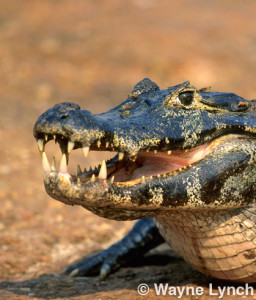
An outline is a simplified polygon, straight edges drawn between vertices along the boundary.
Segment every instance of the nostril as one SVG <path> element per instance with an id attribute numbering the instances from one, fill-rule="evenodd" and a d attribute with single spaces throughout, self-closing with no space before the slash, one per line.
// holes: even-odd
<path id="1" fill-rule="evenodd" d="M 60 115 L 60 119 L 66 119 L 68 116 L 68 114 L 63 114 L 61 117 Z"/>
<path id="2" fill-rule="evenodd" d="M 148 106 L 152 106 L 153 105 L 153 101 L 150 99 L 145 99 L 145 102 Z"/>

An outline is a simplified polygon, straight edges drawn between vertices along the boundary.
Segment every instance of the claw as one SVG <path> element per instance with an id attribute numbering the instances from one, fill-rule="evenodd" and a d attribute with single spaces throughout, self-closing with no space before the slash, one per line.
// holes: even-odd
<path id="1" fill-rule="evenodd" d="M 111 271 L 111 265 L 110 267 L 109 263 L 104 263 L 101 268 L 100 271 L 99 278 L 100 280 L 104 280 L 108 275 Z"/>
<path id="2" fill-rule="evenodd" d="M 74 277 L 78 275 L 79 271 L 78 267 L 77 269 L 74 269 L 69 275 L 72 277 Z"/>

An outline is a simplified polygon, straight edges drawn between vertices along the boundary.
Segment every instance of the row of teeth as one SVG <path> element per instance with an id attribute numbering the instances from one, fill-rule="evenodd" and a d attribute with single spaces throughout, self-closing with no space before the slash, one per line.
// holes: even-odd
<path id="1" fill-rule="evenodd" d="M 54 156 L 50 164 L 48 160 L 45 151 L 44 153 L 45 144 L 48 140 L 48 135 L 45 135 L 44 139 L 37 139 L 39 152 L 41 153 L 42 159 L 42 163 L 44 172 L 49 172 L 53 171 L 53 172 L 57 171 L 56 161 Z M 98 173 L 97 179 L 106 180 L 107 178 L 107 169 L 105 160 L 103 160 L 101 165 L 97 168 L 100 168 L 99 175 Z M 66 154 L 63 154 L 60 162 L 59 171 L 61 173 L 68 173 L 67 166 L 67 158 Z M 67 147 L 67 153 L 69 154 L 74 149 L 75 143 L 68 140 Z M 90 146 L 82 147 L 82 151 L 85 158 L 87 158 L 90 151 Z M 118 156 L 120 162 L 124 157 L 124 153 L 119 151 Z M 80 166 L 78 164 L 77 169 L 77 176 L 81 175 L 82 171 Z M 143 182 L 147 179 L 152 179 L 153 176 L 148 177 L 142 176 L 140 181 Z M 163 178 L 167 176 L 167 174 L 159 174 L 155 177 L 159 178 Z M 95 173 L 91 177 L 90 182 L 94 182 L 96 179 Z M 114 183 L 114 176 L 112 176 L 109 182 Z M 177 171 L 185 170 L 187 167 L 185 166 Z M 136 156 L 132 156 L 134 157 L 130 157 L 131 160 L 136 160 Z M 167 151 L 168 155 L 170 155 L 172 151 Z M 56 137 L 54 134 L 53 138 L 56 142 Z M 108 148 L 109 144 L 107 141 L 106 148 Z M 98 147 L 100 147 L 100 143 L 97 143 Z M 154 153 L 157 153 L 157 150 L 154 150 Z M 146 152 L 150 152 L 147 149 Z M 79 177 L 78 180 L 79 182 Z"/>
<path id="2" fill-rule="evenodd" d="M 46 172 L 56 171 L 57 170 L 55 157 L 54 156 L 50 164 L 44 151 L 44 148 L 45 144 L 43 139 L 39 139 L 37 140 L 38 144 L 38 148 L 40 152 L 42 157 L 42 161 L 43 169 Z M 98 177 L 98 179 L 105 180 L 107 179 L 107 169 L 105 160 L 103 160 L 100 169 Z M 68 173 L 67 168 L 67 159 L 66 154 L 63 154 L 60 162 L 59 171 L 61 173 Z M 76 143 L 69 141 L 67 145 L 67 151 L 68 155 L 73 149 Z M 87 158 L 88 154 L 89 154 L 90 148 L 89 146 L 86 146 L 81 149 L 85 158 Z M 77 169 L 79 170 L 77 171 L 78 175 L 82 173 L 82 171 L 80 165 L 78 165 Z M 120 152 L 119 155 L 119 160 L 122 160 L 125 154 Z M 95 175 L 93 174 L 91 178 L 91 182 L 94 182 L 96 179 Z M 112 182 L 114 181 L 114 176 L 109 180 Z M 46 136 L 45 140 L 47 141 L 48 139 Z M 56 136 L 54 139 L 56 140 Z"/>
<path id="3" fill-rule="evenodd" d="M 50 165 L 45 152 L 43 152 L 41 153 L 42 157 L 42 163 L 44 171 L 45 172 L 49 172 L 53 171 L 54 172 L 57 170 L 56 165 L 56 161 L 54 156 Z M 105 160 L 104 159 L 101 165 L 98 177 L 98 179 L 102 180 L 106 180 L 107 178 L 107 169 Z M 63 154 L 60 163 L 59 172 L 62 173 L 68 173 L 67 168 L 67 161 L 66 156 L 67 155 Z M 95 174 L 93 174 L 90 180 L 92 182 L 94 182 L 96 179 Z M 78 164 L 78 174 L 82 172 L 80 167 Z M 114 181 L 114 176 L 111 177 L 110 181 L 112 184 Z"/>
<path id="4" fill-rule="evenodd" d="M 48 140 L 48 135 L 46 135 L 45 134 L 44 139 L 39 139 L 37 140 L 38 144 L 38 148 L 41 154 L 41 156 L 44 151 L 45 144 Z M 69 154 L 74 149 L 75 143 L 71 141 L 68 141 L 67 146 L 67 153 Z M 88 146 L 84 146 L 83 148 L 82 146 L 82 151 L 85 158 L 87 158 L 88 155 L 90 151 L 90 147 Z M 119 152 L 118 155 L 119 161 L 123 159 L 124 158 L 124 154 L 123 152 Z M 132 156 L 128 158 L 134 161 L 136 160 L 136 155 Z M 99 149 L 102 142 L 98 141 L 97 145 Z M 106 142 L 106 148 L 110 147 L 109 146 L 109 142 Z M 173 152 L 170 150 L 166 152 L 169 155 Z M 56 142 L 56 135 L 53 135 L 53 138 Z M 169 144 L 169 141 L 166 137 L 166 143 L 168 142 Z M 154 153 L 157 153 L 157 150 L 154 150 Z M 146 152 L 149 152 L 149 149 L 147 149 Z"/>
<path id="5" fill-rule="evenodd" d="M 37 139 L 39 151 L 42 153 L 44 150 L 45 143 L 48 141 L 48 135 L 46 135 L 45 134 L 44 139 Z M 75 145 L 75 143 L 71 141 L 68 141 L 67 148 L 67 152 L 70 154 L 73 149 Z M 86 159 L 91 148 L 88 146 L 86 146 L 82 148 L 83 153 L 84 155 Z M 119 153 L 119 160 L 122 160 L 124 156 L 124 153 L 120 152 Z M 98 139 L 97 146 L 99 149 L 101 145 L 101 143 Z M 110 144 L 107 141 L 105 147 L 108 148 L 109 148 Z M 167 137 L 165 140 L 166 144 L 169 144 L 169 140 Z M 166 154 L 170 155 L 172 151 L 170 150 L 166 152 L 168 153 Z M 53 138 L 56 142 L 56 135 L 53 135 Z M 151 150 L 147 149 L 144 151 L 148 152 Z M 155 150 L 154 149 L 154 153 L 156 153 L 159 151 Z M 113 149 L 113 145 L 111 145 L 112 147 Z M 134 157 L 131 158 L 134 159 Z M 186 149 L 185 151 L 187 151 Z"/>
<path id="6" fill-rule="evenodd" d="M 38 146 L 40 153 L 42 153 L 44 152 L 44 148 L 45 144 L 43 139 L 38 139 L 37 142 L 38 142 Z M 67 153 L 71 153 L 75 145 L 75 143 L 70 141 L 68 141 L 67 148 Z M 87 158 L 88 154 L 89 154 L 90 148 L 89 146 L 84 146 L 86 147 L 82 147 L 82 151 L 85 158 Z M 122 152 L 118 152 L 119 160 L 122 160 L 124 156 L 124 153 Z M 97 146 L 100 147 L 100 145 Z"/>
<path id="7" fill-rule="evenodd" d="M 46 152 L 42 152 L 42 163 L 44 171 L 47 172 L 56 171 L 56 161 L 54 156 L 51 163 L 51 165 L 49 162 L 45 153 Z M 103 180 L 107 180 L 107 169 L 105 160 L 103 160 L 100 169 L 97 179 Z M 66 156 L 67 155 L 63 154 L 61 160 L 59 170 L 60 173 L 68 173 L 67 170 Z M 142 176 L 141 178 L 141 182 L 145 182 L 146 180 L 147 179 L 153 179 L 153 175 L 147 178 L 144 177 L 146 176 Z M 166 174 L 159 174 L 155 177 L 160 178 L 164 178 L 168 176 L 168 174 L 164 173 Z M 187 166 L 185 166 L 177 170 L 175 170 L 180 172 L 183 171 L 189 167 L 191 167 L 191 165 Z M 90 182 L 95 182 L 96 178 L 95 174 L 94 173 L 91 177 Z M 82 173 L 80 166 L 78 164 L 78 175 Z M 110 183 L 114 184 L 114 176 L 112 176 L 110 180 Z M 78 180 L 79 182 L 79 177 Z"/>

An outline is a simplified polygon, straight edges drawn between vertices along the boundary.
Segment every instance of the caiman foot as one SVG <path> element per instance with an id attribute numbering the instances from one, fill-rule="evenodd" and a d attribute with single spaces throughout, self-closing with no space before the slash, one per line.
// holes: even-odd
<path id="1" fill-rule="evenodd" d="M 82 259 L 76 263 L 72 264 L 63 270 L 61 274 L 67 274 L 71 276 L 88 276 L 99 275 L 100 280 L 105 279 L 109 274 L 114 272 L 121 267 L 130 263 L 130 262 L 135 261 L 151 249 L 154 248 L 160 244 L 164 243 L 164 240 L 160 234 L 152 218 L 147 218 L 138 221 L 127 235 L 121 240 L 112 245 L 107 249 L 92 256 Z"/>

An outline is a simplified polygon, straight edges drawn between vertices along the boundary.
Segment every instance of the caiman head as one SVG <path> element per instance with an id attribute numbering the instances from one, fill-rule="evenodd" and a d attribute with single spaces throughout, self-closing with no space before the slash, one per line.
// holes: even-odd
<path id="1" fill-rule="evenodd" d="M 136 85 L 127 99 L 115 108 L 100 114 L 93 114 L 73 103 L 59 103 L 41 115 L 34 126 L 34 136 L 37 140 L 43 163 L 45 188 L 50 196 L 65 203 L 80 205 L 103 217 L 120 220 L 136 219 L 165 213 L 172 209 L 219 208 L 245 206 L 253 202 L 256 194 L 255 176 L 256 128 L 255 102 L 244 99 L 232 93 L 210 92 L 207 88 L 198 90 L 187 82 L 161 90 L 155 83 L 148 79 L 144 79 Z M 103 162 L 99 168 L 87 171 L 78 170 L 78 174 L 68 174 L 67 167 L 69 152 L 80 147 L 86 158 L 90 150 L 116 152 L 112 159 Z M 54 162 L 50 165 L 45 153 L 45 143 L 53 139 L 58 143 L 63 154 L 58 171 Z"/>

